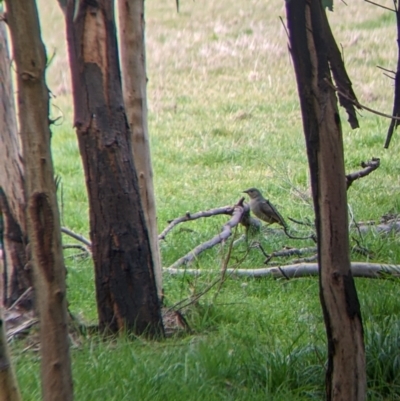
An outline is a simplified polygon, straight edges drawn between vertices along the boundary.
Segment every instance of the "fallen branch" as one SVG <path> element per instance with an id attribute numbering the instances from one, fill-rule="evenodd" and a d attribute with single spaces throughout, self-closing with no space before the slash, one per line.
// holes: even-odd
<path id="1" fill-rule="evenodd" d="M 80 235 L 65 227 L 61 227 L 61 232 L 81 242 L 87 246 L 87 247 L 91 248 L 92 245 L 90 241 L 84 237 Z"/>
<path id="2" fill-rule="evenodd" d="M 14 337 L 21 334 L 25 334 L 28 332 L 31 327 L 39 322 L 38 318 L 33 317 L 29 319 L 22 321 L 22 323 L 15 327 L 7 330 L 7 341 L 11 341 Z"/>
<path id="3" fill-rule="evenodd" d="M 373 158 L 370 161 L 361 163 L 361 167 L 363 167 L 363 170 L 357 171 L 353 173 L 346 175 L 346 181 L 347 189 L 351 186 L 354 181 L 360 178 L 364 177 L 368 175 L 378 168 L 380 165 L 380 159 L 378 158 Z"/>
<path id="4" fill-rule="evenodd" d="M 168 221 L 169 225 L 159 234 L 158 239 L 160 240 L 164 240 L 167 234 L 177 225 L 183 222 L 196 220 L 196 219 L 219 215 L 223 214 L 228 215 L 232 215 L 234 207 L 230 206 L 223 206 L 225 207 L 216 208 L 205 211 L 202 211 L 192 214 L 188 212 L 183 216 Z"/>
<path id="5" fill-rule="evenodd" d="M 295 248 L 288 248 L 278 251 L 276 251 L 270 254 L 271 255 L 266 255 L 263 251 L 264 255 L 268 257 L 267 258 L 264 262 L 264 264 L 266 264 L 270 262 L 274 257 L 285 257 L 292 256 L 294 255 L 299 256 L 303 255 L 307 253 L 313 253 L 317 252 L 317 247 L 309 247 L 305 248 L 299 248 L 301 249 Z"/>
<path id="6" fill-rule="evenodd" d="M 307 257 L 296 259 L 291 260 L 291 264 L 296 264 L 305 263 L 314 262 L 318 260 L 318 254 L 315 254 L 308 257 Z"/>
<path id="7" fill-rule="evenodd" d="M 87 247 L 83 245 L 79 244 L 65 244 L 64 246 L 63 244 L 63 249 L 77 249 L 81 250 L 83 254 L 90 255 L 91 253 L 90 249 Z"/>
<path id="8" fill-rule="evenodd" d="M 232 228 L 236 227 L 241 221 L 246 205 L 243 205 L 243 197 L 234 207 L 232 213 L 232 217 L 222 228 L 221 233 L 215 236 L 210 240 L 203 243 L 194 248 L 194 249 L 171 265 L 170 268 L 175 269 L 179 266 L 192 262 L 199 254 L 208 249 L 226 240 L 232 233 Z"/>
<path id="9" fill-rule="evenodd" d="M 273 267 L 269 268 L 245 269 L 234 269 L 228 268 L 225 273 L 235 276 L 264 277 L 284 278 L 288 279 L 313 276 L 318 276 L 318 263 L 301 263 L 290 265 Z M 375 278 L 383 278 L 388 275 L 395 277 L 400 277 L 400 265 L 375 264 L 360 262 L 351 262 L 351 270 L 354 277 Z M 199 275 L 212 272 L 214 270 L 204 269 L 179 269 L 172 267 L 162 269 L 164 272 L 172 275 L 183 274 Z"/>
<path id="10" fill-rule="evenodd" d="M 365 233 L 373 230 L 381 234 L 387 234 L 394 233 L 396 234 L 400 232 L 400 221 L 391 221 L 391 222 L 379 224 L 357 224 L 357 228 L 361 233 Z"/>

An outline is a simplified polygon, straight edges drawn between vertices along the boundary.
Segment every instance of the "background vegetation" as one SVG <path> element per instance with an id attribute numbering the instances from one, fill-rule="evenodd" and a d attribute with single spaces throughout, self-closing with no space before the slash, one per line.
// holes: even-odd
<path id="1" fill-rule="evenodd" d="M 181 1 L 181 12 L 177 15 L 174 1 L 146 0 L 149 125 L 160 231 L 166 226 L 167 221 L 182 214 L 235 203 L 249 186 L 259 187 L 279 209 L 282 215 L 304 220 L 313 218 L 305 150 L 296 86 L 284 29 L 279 19 L 285 16 L 284 1 Z M 320 400 L 323 396 L 325 357 L 325 337 L 316 278 L 286 281 L 229 278 L 216 299 L 214 289 L 184 312 L 194 333 L 153 344 L 138 338 L 133 342 L 122 336 L 109 343 L 91 334 L 74 339 L 72 352 L 76 399 L 80 401 L 100 400 Z M 397 61 L 395 14 L 358 0 L 346 5 L 338 1 L 329 17 L 338 42 L 342 45 L 347 68 L 360 102 L 389 114 L 392 108 L 393 84 L 376 66 L 395 69 Z M 40 0 L 41 20 L 49 57 L 55 53 L 47 74 L 52 95 L 52 118 L 62 115 L 62 121 L 53 130 L 52 146 L 56 171 L 62 178 L 62 224 L 88 237 L 88 208 L 81 162 L 72 123 L 73 117 L 63 18 L 56 2 Z M 399 212 L 399 139 L 396 133 L 389 150 L 384 150 L 383 145 L 389 121 L 363 111 L 360 117 L 361 128 L 352 132 L 342 115 L 347 171 L 357 170 L 360 162 L 375 157 L 381 158 L 381 167 L 370 176 L 353 184 L 348 193 L 349 210 L 356 220 L 379 220 L 381 215 Z M 400 400 L 400 309 L 397 280 L 356 280 L 361 303 L 367 349 L 369 396 L 371 400 Z M 70 257 L 67 261 L 70 311 L 88 324 L 96 323 L 96 313 L 91 262 Z M 197 278 L 187 276 L 163 277 L 167 306 L 204 290 L 216 277 L 228 250 L 226 245 L 207 252 L 193 266 L 215 271 Z M 226 217 L 191 222 L 175 229 L 161 245 L 163 265 L 167 266 L 202 241 L 217 234 Z M 24 400 L 37 401 L 40 393 L 38 355 L 20 342 L 14 344 L 13 351 Z M 400 263 L 399 241 L 396 236 L 382 237 L 371 233 L 358 240 L 373 253 L 375 262 Z M 230 266 L 261 267 L 264 257 L 254 248 L 246 257 L 246 245 L 242 244 L 234 248 Z M 309 242 L 291 242 L 281 235 L 269 233 L 258 238 L 268 253 L 285 245 L 308 246 Z M 354 254 L 353 260 L 369 260 L 364 256 Z"/>

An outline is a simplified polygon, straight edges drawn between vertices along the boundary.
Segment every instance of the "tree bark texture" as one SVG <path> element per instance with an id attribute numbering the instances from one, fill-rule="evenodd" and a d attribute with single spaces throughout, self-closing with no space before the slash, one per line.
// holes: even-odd
<path id="1" fill-rule="evenodd" d="M 0 21 L 0 146 L 0 208 L 4 221 L 4 269 L 0 278 L 0 289 L 1 299 L 5 306 L 9 306 L 19 298 L 32 284 L 31 271 L 25 268 L 27 264 L 26 249 L 27 242 L 25 212 L 25 200 L 23 170 L 20 145 L 18 135 L 13 91 L 10 71 L 11 63 L 8 50 L 6 30 L 4 21 Z M 32 298 L 28 297 L 21 302 L 20 306 L 31 309 L 33 305 Z"/>
<path id="2" fill-rule="evenodd" d="M 341 401 L 355 400 L 360 401 L 366 399 L 366 385 L 365 356 L 360 308 L 355 286 L 350 267 L 347 212 L 346 185 L 341 125 L 337 107 L 336 95 L 326 81 L 331 79 L 328 50 L 325 39 L 322 14 L 323 10 L 319 0 L 298 0 L 286 2 L 287 15 L 291 50 L 296 75 L 302 113 L 310 171 L 318 238 L 318 254 L 320 270 L 320 295 L 328 339 L 328 366 L 326 378 L 326 392 L 328 400 Z"/>
<path id="3" fill-rule="evenodd" d="M 152 168 L 147 119 L 147 98 L 146 91 L 147 79 L 146 72 L 145 37 L 144 0 L 118 0 L 120 33 L 121 64 L 124 102 L 131 133 L 131 140 L 133 149 L 135 168 L 137 173 L 141 200 L 147 226 L 149 231 L 150 243 L 152 253 L 158 296 L 162 300 L 162 269 L 159 245 Z"/>
<path id="4" fill-rule="evenodd" d="M 2 312 L 2 308 L 0 306 L 0 401 L 22 401 L 17 382 L 15 374 L 11 364 L 5 332 L 5 323 Z"/>
<path id="5" fill-rule="evenodd" d="M 49 94 L 45 81 L 46 55 L 40 31 L 37 8 L 34 0 L 6 0 L 7 18 L 11 34 L 17 78 L 20 133 L 23 152 L 27 207 L 27 222 L 32 258 L 37 308 L 40 320 L 42 394 L 45 401 L 68 401 L 73 399 L 72 382 L 67 325 L 67 310 L 65 276 L 65 269 L 62 251 L 59 213 L 56 198 L 56 189 L 50 145 L 51 133 L 49 127 Z"/>
<path id="6" fill-rule="evenodd" d="M 114 332 L 123 329 L 132 330 L 137 334 L 145 333 L 151 336 L 163 334 L 160 304 L 157 294 L 149 236 L 141 204 L 138 181 L 134 165 L 130 131 L 124 108 L 118 54 L 114 14 L 114 2 L 103 0 L 88 2 L 69 0 L 66 11 L 67 36 L 72 76 L 75 116 L 74 121 L 85 172 L 90 208 L 90 222 L 93 257 L 95 268 L 96 294 L 100 328 Z"/>

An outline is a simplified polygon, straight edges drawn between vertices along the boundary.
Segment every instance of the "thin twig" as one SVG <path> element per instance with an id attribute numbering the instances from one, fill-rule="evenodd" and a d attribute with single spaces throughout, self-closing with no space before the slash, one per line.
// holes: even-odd
<path id="1" fill-rule="evenodd" d="M 280 15 L 279 18 L 284 29 L 286 33 L 288 40 L 289 38 L 289 33 L 287 28 L 284 22 L 282 17 Z"/>
<path id="2" fill-rule="evenodd" d="M 357 245 L 351 248 L 353 249 L 350 249 L 354 252 L 359 254 L 363 256 L 368 256 L 369 258 L 373 258 L 374 256 L 373 252 L 372 252 L 365 247 L 361 245 L 359 240 L 357 238 L 353 237 L 352 236 L 353 241 L 355 241 Z"/>
<path id="3" fill-rule="evenodd" d="M 264 264 L 266 264 L 272 259 L 276 257 L 287 257 L 295 255 L 299 256 L 304 255 L 304 254 L 313 252 L 313 253 L 317 252 L 317 247 L 309 247 L 305 248 L 299 248 L 301 249 L 295 248 L 284 249 L 282 250 L 273 252 L 272 254 L 268 256 L 267 260 L 264 261 Z"/>
<path id="4" fill-rule="evenodd" d="M 307 236 L 303 237 L 298 237 L 293 235 L 289 233 L 288 228 L 286 225 L 284 228 L 284 232 L 288 238 L 289 237 L 291 239 L 298 239 L 302 240 L 311 239 L 315 242 L 317 242 L 316 235 L 313 233 Z"/>
<path id="5" fill-rule="evenodd" d="M 234 209 L 231 205 L 227 206 L 206 210 L 208 211 L 202 211 L 192 214 L 188 212 L 183 216 L 176 218 L 167 222 L 170 224 L 159 234 L 158 239 L 160 240 L 164 240 L 167 234 L 177 225 L 183 222 L 196 220 L 196 219 L 214 216 L 223 214 L 228 215 L 232 215 Z"/>
<path id="6" fill-rule="evenodd" d="M 77 244 L 65 244 L 64 246 L 63 244 L 63 249 L 78 249 L 82 251 L 83 252 L 75 255 L 70 255 L 74 257 L 79 257 L 84 255 L 87 257 L 91 255 L 91 250 L 87 247 L 83 245 Z"/>
<path id="7" fill-rule="evenodd" d="M 325 82 L 334 90 L 342 96 L 353 103 L 357 108 L 363 109 L 372 113 L 383 117 L 400 121 L 400 117 L 393 116 L 385 113 L 380 112 L 376 110 L 370 108 L 356 101 L 341 91 L 336 87 L 330 83 L 328 79 L 325 79 Z"/>
<path id="8" fill-rule="evenodd" d="M 281 267 L 278 267 L 279 271 L 280 271 L 284 278 L 286 278 L 286 280 L 290 280 L 290 279 L 282 269 Z"/>
<path id="9" fill-rule="evenodd" d="M 84 237 L 80 235 L 65 227 L 61 227 L 61 232 L 83 243 L 90 248 L 92 247 L 92 246 L 91 242 Z"/>
<path id="10" fill-rule="evenodd" d="M 388 10 L 392 12 L 396 12 L 396 10 L 394 10 L 388 7 L 382 5 L 378 3 L 376 3 L 370 0 L 363 0 L 366 2 L 371 4 L 382 8 Z"/>
<path id="11" fill-rule="evenodd" d="M 33 288 L 32 287 L 28 287 L 23 293 L 8 309 L 9 310 L 13 309 L 16 306 L 31 292 Z"/>
<path id="12" fill-rule="evenodd" d="M 395 77 L 393 77 L 386 73 L 384 73 L 382 74 L 392 80 L 395 80 Z"/>
<path id="13" fill-rule="evenodd" d="M 387 68 L 377 65 L 377 68 L 387 72 L 395 75 L 396 73 L 395 71 L 387 69 Z"/>
<path id="14" fill-rule="evenodd" d="M 266 253 L 266 252 L 262 246 L 261 243 L 258 242 L 254 244 L 254 248 L 255 247 L 261 250 L 261 251 L 266 258 L 269 258 L 270 256 L 270 255 Z"/>
<path id="15" fill-rule="evenodd" d="M 202 291 L 195 296 L 193 297 L 188 297 L 178 302 L 169 308 L 168 308 L 166 312 L 172 311 L 178 311 L 183 309 L 187 307 L 192 304 L 196 303 L 198 299 L 208 292 L 209 291 L 217 284 L 221 281 L 221 277 L 218 278 L 218 279 L 213 282 Z M 186 269 L 174 269 L 177 270 L 183 271 Z M 187 302 L 186 304 L 184 303 Z"/>
<path id="16" fill-rule="evenodd" d="M 308 263 L 312 262 L 317 261 L 318 257 L 318 254 L 314 254 L 314 255 L 308 257 L 296 259 L 291 260 L 291 264 Z"/>
<path id="17" fill-rule="evenodd" d="M 214 295 L 213 301 L 214 303 L 217 297 L 220 292 L 223 285 L 226 280 L 226 273 L 231 255 L 236 234 L 237 230 L 237 226 L 236 225 L 234 234 L 229 246 L 227 254 L 223 261 L 223 263 L 221 271 L 221 279 L 219 283 L 218 287 Z"/>
<path id="18" fill-rule="evenodd" d="M 310 222 L 306 222 L 294 219 L 295 218 L 288 217 L 288 221 L 289 220 L 297 224 L 302 225 L 303 225 L 311 227 L 315 227 L 315 224 L 314 224 Z"/>
<path id="19" fill-rule="evenodd" d="M 64 246 L 63 244 L 63 249 L 78 249 L 84 252 L 88 252 L 90 253 L 87 248 L 87 247 L 84 246 L 79 244 L 65 244 Z"/>

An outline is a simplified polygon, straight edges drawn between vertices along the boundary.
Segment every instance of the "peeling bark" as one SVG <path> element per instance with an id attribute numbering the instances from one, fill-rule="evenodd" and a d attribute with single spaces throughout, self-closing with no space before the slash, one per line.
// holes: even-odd
<path id="1" fill-rule="evenodd" d="M 147 119 L 147 101 L 146 88 L 147 82 L 146 71 L 145 36 L 144 0 L 118 0 L 120 32 L 121 63 L 124 103 L 130 128 L 135 167 L 137 173 L 140 196 L 148 230 L 154 266 L 154 271 L 159 299 L 162 299 L 162 269 L 158 236 L 153 178 Z"/>
<path id="2" fill-rule="evenodd" d="M 163 335 L 161 312 L 154 275 L 152 255 L 146 223 L 141 205 L 139 187 L 134 163 L 130 132 L 124 108 L 118 56 L 113 1 L 79 2 L 69 0 L 66 9 L 66 23 L 74 99 L 75 125 L 86 178 L 86 182 L 89 198 L 92 251 L 95 269 L 96 294 L 100 329 L 115 332 L 125 329 L 150 336 Z"/>
<path id="3" fill-rule="evenodd" d="M 37 8 L 34 0 L 6 0 L 7 16 L 11 34 L 17 78 L 20 133 L 23 151 L 27 205 L 27 223 L 33 269 L 37 308 L 40 320 L 42 394 L 45 401 L 68 401 L 73 399 L 71 368 L 67 327 L 67 310 L 65 276 L 65 269 L 62 252 L 60 222 L 50 145 L 51 134 L 48 123 L 49 107 L 49 94 L 45 81 L 46 55 L 40 31 Z"/>
<path id="4" fill-rule="evenodd" d="M 328 367 L 326 377 L 326 392 L 327 400 L 342 401 L 353 400 L 362 401 L 366 399 L 366 372 L 364 342 L 360 308 L 350 266 L 347 208 L 346 185 L 341 125 L 335 93 L 331 87 L 331 74 L 329 66 L 329 47 L 326 43 L 323 10 L 319 0 L 295 0 L 286 3 L 291 52 L 295 70 L 300 101 L 309 163 L 318 238 L 318 254 L 320 270 L 320 295 L 328 341 Z"/>
<path id="5" fill-rule="evenodd" d="M 324 39 L 327 47 L 327 53 L 333 77 L 340 92 L 338 94 L 340 105 L 346 109 L 348 116 L 348 121 L 351 127 L 354 129 L 359 127 L 355 106 L 358 102 L 357 98 L 352 88 L 352 84 L 345 68 L 344 62 L 332 32 L 325 11 L 321 15 L 321 24 L 324 35 Z M 340 95 L 345 92 L 346 96 Z"/>
<path id="6" fill-rule="evenodd" d="M 0 278 L 0 289 L 1 299 L 5 306 L 9 306 L 33 284 L 29 269 L 24 269 L 27 263 L 25 249 L 27 242 L 25 215 L 25 199 L 23 173 L 23 168 L 21 160 L 21 151 L 18 137 L 14 99 L 10 70 L 11 63 L 8 52 L 5 22 L 0 20 L 0 145 L 0 210 L 3 215 L 4 221 L 4 270 Z M 29 309 L 33 308 L 32 296 L 28 296 L 20 306 Z"/>

